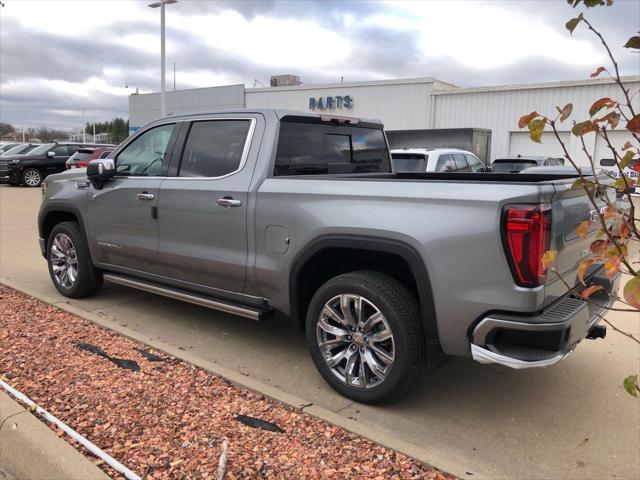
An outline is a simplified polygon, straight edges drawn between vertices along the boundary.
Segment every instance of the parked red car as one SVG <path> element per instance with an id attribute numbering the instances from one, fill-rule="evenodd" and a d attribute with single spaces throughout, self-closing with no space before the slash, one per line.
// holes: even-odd
<path id="1" fill-rule="evenodd" d="M 78 149 L 66 162 L 65 165 L 67 169 L 80 168 L 86 167 L 91 160 L 106 158 L 114 149 L 114 147 L 86 147 Z"/>

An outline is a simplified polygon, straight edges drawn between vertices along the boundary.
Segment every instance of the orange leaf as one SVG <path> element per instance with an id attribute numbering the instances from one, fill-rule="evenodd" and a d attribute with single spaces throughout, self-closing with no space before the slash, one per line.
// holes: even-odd
<path id="1" fill-rule="evenodd" d="M 619 233 L 622 238 L 625 238 L 629 236 L 630 232 L 630 230 L 627 224 L 623 222 L 622 224 L 621 222 L 619 229 Z"/>
<path id="2" fill-rule="evenodd" d="M 518 125 L 519 128 L 523 128 L 528 125 L 531 121 L 539 115 L 537 111 L 534 111 L 530 113 L 519 118 Z"/>
<path id="3" fill-rule="evenodd" d="M 640 276 L 636 276 L 629 280 L 626 284 L 623 290 L 623 296 L 626 301 L 635 308 L 640 309 Z"/>
<path id="4" fill-rule="evenodd" d="M 590 223 L 589 221 L 582 221 L 576 230 L 577 235 L 581 237 L 585 236 Z"/>
<path id="5" fill-rule="evenodd" d="M 605 263 L 604 267 L 606 274 L 609 279 L 612 279 L 619 270 L 620 264 L 620 258 L 616 257 Z"/>
<path id="6" fill-rule="evenodd" d="M 547 267 L 555 261 L 557 257 L 558 252 L 554 250 L 550 250 L 550 251 L 545 252 L 543 256 L 542 257 L 542 263 L 545 268 Z"/>
<path id="7" fill-rule="evenodd" d="M 594 293 L 600 290 L 604 290 L 604 287 L 601 285 L 594 285 L 587 288 L 586 288 L 580 292 L 582 297 L 586 299 L 587 298 L 588 298 Z"/>
<path id="8" fill-rule="evenodd" d="M 596 71 L 591 74 L 590 77 L 593 78 L 597 77 L 601 73 L 606 70 L 605 68 L 601 66 L 596 69 Z"/>
<path id="9" fill-rule="evenodd" d="M 599 111 L 604 108 L 610 108 L 616 105 L 615 101 L 608 97 L 603 97 L 592 104 L 588 114 L 592 117 Z"/>
<path id="10" fill-rule="evenodd" d="M 584 277 L 588 268 L 592 265 L 594 264 L 594 259 L 590 258 L 587 258 L 580 263 L 578 269 L 578 277 L 580 282 L 585 285 Z"/>
<path id="11" fill-rule="evenodd" d="M 634 133 L 640 133 L 640 114 L 638 114 L 628 121 L 626 128 L 630 131 Z"/>

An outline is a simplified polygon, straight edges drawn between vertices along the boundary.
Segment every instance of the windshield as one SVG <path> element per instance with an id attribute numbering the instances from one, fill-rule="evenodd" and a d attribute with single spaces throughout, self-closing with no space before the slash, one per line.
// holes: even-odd
<path id="1" fill-rule="evenodd" d="M 37 155 L 45 153 L 52 147 L 56 144 L 44 144 L 35 148 L 29 152 L 29 153 L 33 155 Z"/>
<path id="2" fill-rule="evenodd" d="M 520 160 L 515 161 L 513 160 L 496 160 L 492 165 L 492 171 L 500 173 L 515 173 L 519 172 L 524 169 L 536 166 L 538 164 L 534 161 Z"/>
<path id="3" fill-rule="evenodd" d="M 29 152 L 34 149 L 37 145 L 36 145 L 22 144 L 24 145 L 19 145 L 12 148 L 6 151 L 5 151 L 3 155 L 10 156 L 8 155 L 13 155 L 24 154 Z"/>

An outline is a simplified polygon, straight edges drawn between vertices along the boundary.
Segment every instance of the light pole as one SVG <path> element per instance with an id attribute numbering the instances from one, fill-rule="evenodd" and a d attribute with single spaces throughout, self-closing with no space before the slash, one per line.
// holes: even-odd
<path id="1" fill-rule="evenodd" d="M 149 7 L 154 8 L 160 7 L 161 11 L 161 81 L 160 104 L 160 117 L 166 117 L 166 101 L 165 78 L 165 5 L 170 4 L 177 3 L 178 0 L 160 0 L 148 5 Z"/>

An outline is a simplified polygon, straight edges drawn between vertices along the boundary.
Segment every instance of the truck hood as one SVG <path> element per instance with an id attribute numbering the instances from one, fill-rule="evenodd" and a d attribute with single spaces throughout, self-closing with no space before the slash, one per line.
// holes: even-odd
<path id="1" fill-rule="evenodd" d="M 70 169 L 47 177 L 46 181 L 59 181 L 72 180 L 87 179 L 86 172 L 86 168 L 78 168 L 76 169 Z"/>

